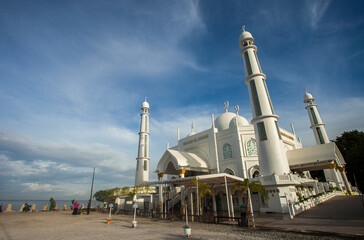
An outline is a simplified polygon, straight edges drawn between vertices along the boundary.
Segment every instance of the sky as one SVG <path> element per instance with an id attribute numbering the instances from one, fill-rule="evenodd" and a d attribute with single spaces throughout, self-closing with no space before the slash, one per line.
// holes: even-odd
<path id="1" fill-rule="evenodd" d="M 156 180 L 155 169 L 169 142 L 171 146 L 177 144 L 177 127 L 182 138 L 189 133 L 193 121 L 196 132 L 211 128 L 211 113 L 217 116 L 224 112 L 224 101 L 229 100 L 231 112 L 236 104 L 240 106 L 239 114 L 251 121 L 252 117 L 247 86 L 243 83 L 245 75 L 238 41 L 242 25 L 254 36 L 262 69 L 267 76 L 267 84 L 276 113 L 280 116 L 279 127 L 289 130 L 292 122 L 304 146 L 313 146 L 315 142 L 303 101 L 304 87 L 314 96 L 330 139 L 334 139 L 343 132 L 355 129 L 364 130 L 364 84 L 362 78 L 364 71 L 364 2 L 359 0 L 343 1 L 302 0 L 252 1 L 183 0 L 123 1 L 39 1 L 0 0 L 0 200 L 47 200 L 52 196 L 58 200 L 89 199 L 93 167 L 96 167 L 94 191 L 111 188 L 134 185 L 141 106 L 146 96 L 150 106 L 150 179 Z"/>

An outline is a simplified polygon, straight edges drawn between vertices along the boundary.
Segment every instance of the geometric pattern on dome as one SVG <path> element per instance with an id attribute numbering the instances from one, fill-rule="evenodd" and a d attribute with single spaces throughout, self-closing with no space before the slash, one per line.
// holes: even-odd
<path id="1" fill-rule="evenodd" d="M 223 155 L 224 159 L 229 159 L 233 158 L 233 154 L 232 147 L 230 144 L 226 143 L 223 147 Z"/>

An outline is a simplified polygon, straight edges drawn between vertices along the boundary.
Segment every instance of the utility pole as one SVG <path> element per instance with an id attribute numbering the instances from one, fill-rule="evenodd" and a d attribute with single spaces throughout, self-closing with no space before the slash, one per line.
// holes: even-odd
<path id="1" fill-rule="evenodd" d="M 89 215 L 89 214 L 91 203 L 93 190 L 94 178 L 95 172 L 95 168 L 94 166 L 93 175 L 92 182 L 91 191 L 90 198 L 88 204 L 87 211 L 87 215 Z"/>

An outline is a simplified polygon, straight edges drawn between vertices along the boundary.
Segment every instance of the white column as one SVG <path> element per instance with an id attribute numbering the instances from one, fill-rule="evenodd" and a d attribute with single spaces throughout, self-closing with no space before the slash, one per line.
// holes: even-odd
<path id="1" fill-rule="evenodd" d="M 215 151 L 214 152 L 215 156 L 216 164 L 217 173 L 220 173 L 220 169 L 219 160 L 218 152 L 217 141 L 216 137 L 215 128 L 214 116 L 212 113 L 211 117 L 212 121 L 213 140 L 214 146 L 213 146 Z"/>
<path id="2" fill-rule="evenodd" d="M 216 199 L 216 193 L 214 188 L 212 191 L 212 197 L 213 211 L 213 215 L 216 216 L 217 216 L 217 212 Z"/>
<path id="3" fill-rule="evenodd" d="M 348 194 L 351 195 L 352 193 L 351 185 L 350 184 L 348 180 L 345 172 L 345 168 L 344 167 L 342 171 L 340 171 L 346 187 L 347 189 Z"/>
<path id="4" fill-rule="evenodd" d="M 237 133 L 239 149 L 239 157 L 240 157 L 239 161 L 239 165 L 241 169 L 241 173 L 240 173 L 243 178 L 248 178 L 247 174 L 246 176 L 246 171 L 244 162 L 243 145 L 241 141 L 240 131 L 239 130 L 238 113 L 239 112 L 236 112 L 237 117 L 235 119 L 236 124 L 237 128 Z M 237 108 L 237 110 L 238 111 L 239 108 L 236 104 L 235 108 Z"/>
<path id="5" fill-rule="evenodd" d="M 231 216 L 234 217 L 234 211 L 233 196 L 232 189 L 230 186 L 229 191 L 230 204 L 231 208 Z"/>
<path id="6" fill-rule="evenodd" d="M 194 211 L 193 198 L 193 194 L 192 189 L 190 189 L 189 193 L 190 191 L 189 197 L 190 207 L 191 221 L 194 222 L 194 218 L 193 214 L 194 216 Z"/>
<path id="7" fill-rule="evenodd" d="M 200 196 L 197 181 L 196 183 L 196 203 L 197 211 L 197 215 L 200 216 Z M 197 180 L 197 178 L 195 179 Z"/>
<path id="8" fill-rule="evenodd" d="M 152 216 L 153 208 L 153 196 L 151 193 L 150 195 L 149 210 L 149 216 Z"/>
<path id="9" fill-rule="evenodd" d="M 226 176 L 224 176 L 225 185 L 226 197 L 227 206 L 228 210 L 227 208 L 228 212 L 228 216 L 229 218 L 231 217 L 230 208 L 229 193 L 227 183 Z"/>
<path id="10" fill-rule="evenodd" d="M 159 206 L 159 210 L 160 212 L 158 213 L 163 213 L 163 186 L 161 182 L 159 185 L 159 192 L 158 196 L 159 200 L 158 198 L 159 202 L 158 204 Z"/>

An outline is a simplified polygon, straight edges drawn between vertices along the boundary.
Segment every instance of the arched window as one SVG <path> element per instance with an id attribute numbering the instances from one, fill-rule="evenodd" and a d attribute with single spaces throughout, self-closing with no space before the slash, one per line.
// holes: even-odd
<path id="1" fill-rule="evenodd" d="M 257 147 L 256 140 L 252 138 L 246 142 L 246 148 L 247 156 L 257 156 Z"/>
<path id="2" fill-rule="evenodd" d="M 226 143 L 223 147 L 223 155 L 224 159 L 229 159 L 233 158 L 232 146 L 230 144 Z"/>
<path id="3" fill-rule="evenodd" d="M 224 171 L 224 173 L 226 173 L 230 175 L 233 175 L 234 177 L 235 173 L 232 169 L 228 168 L 227 167 Z"/>
<path id="4" fill-rule="evenodd" d="M 260 174 L 261 173 L 257 170 L 255 171 L 254 172 L 252 176 L 252 178 L 255 178 L 259 176 Z"/>

